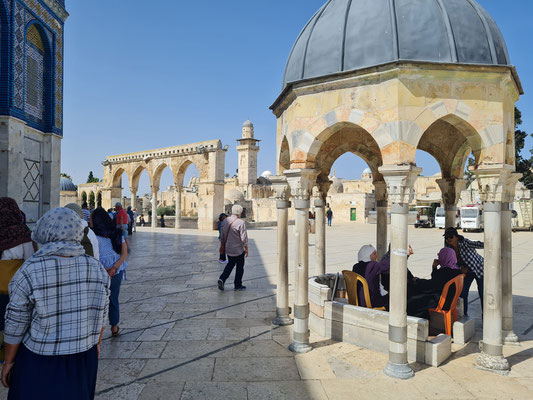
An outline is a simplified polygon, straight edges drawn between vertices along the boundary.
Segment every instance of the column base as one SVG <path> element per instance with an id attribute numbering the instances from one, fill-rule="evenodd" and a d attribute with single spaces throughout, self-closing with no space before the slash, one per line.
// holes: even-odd
<path id="1" fill-rule="evenodd" d="M 294 320 L 287 315 L 281 315 L 275 317 L 272 322 L 273 325 L 282 326 L 294 325 Z"/>
<path id="2" fill-rule="evenodd" d="M 475 367 L 478 369 L 492 372 L 497 373 L 503 375 L 507 375 L 510 370 L 509 364 L 506 358 L 502 356 L 494 356 L 483 352 L 478 356 Z"/>
<path id="3" fill-rule="evenodd" d="M 390 377 L 405 380 L 414 377 L 414 372 L 411 367 L 407 364 L 399 364 L 393 363 L 389 361 L 386 366 L 383 372 Z"/>
<path id="4" fill-rule="evenodd" d="M 289 345 L 288 349 L 292 352 L 300 354 L 306 353 L 312 350 L 312 346 L 308 343 L 303 343 L 294 341 Z"/>
<path id="5" fill-rule="evenodd" d="M 504 329 L 503 334 L 503 341 L 505 345 L 517 346 L 521 346 L 521 344 L 517 335 L 512 330 L 510 331 L 505 331 Z"/>

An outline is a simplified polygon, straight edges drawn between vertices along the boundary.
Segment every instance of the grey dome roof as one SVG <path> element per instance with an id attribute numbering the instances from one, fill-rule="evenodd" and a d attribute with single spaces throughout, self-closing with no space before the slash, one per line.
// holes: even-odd
<path id="1" fill-rule="evenodd" d="M 487 12 L 474 0 L 328 0 L 326 4 L 315 14 L 304 28 L 294 45 L 288 60 L 283 81 L 283 87 L 290 83 L 310 78 L 321 77 L 341 72 L 361 69 L 401 60 L 465 64 L 510 65 L 506 44 L 497 25 Z"/>
<path id="2" fill-rule="evenodd" d="M 253 123 L 249 120 L 248 120 L 243 123 L 243 127 L 254 127 Z"/>
<path id="3" fill-rule="evenodd" d="M 61 177 L 60 180 L 60 191 L 76 191 L 77 189 L 73 182 L 69 179 L 65 177 Z"/>

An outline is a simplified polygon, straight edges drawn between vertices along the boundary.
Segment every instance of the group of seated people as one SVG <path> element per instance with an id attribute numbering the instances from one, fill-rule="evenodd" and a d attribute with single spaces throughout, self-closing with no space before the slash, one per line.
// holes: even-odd
<path id="1" fill-rule="evenodd" d="M 433 261 L 431 279 L 421 279 L 413 276 L 409 269 L 407 276 L 407 315 L 429 319 L 428 309 L 436 307 L 446 283 L 463 273 L 458 265 L 456 253 L 452 248 L 444 247 L 438 252 L 438 258 Z M 376 249 L 371 245 L 365 245 L 358 251 L 358 263 L 354 265 L 352 270 L 363 277 L 367 281 L 372 309 L 383 307 L 388 311 L 389 307 L 390 267 L 390 250 L 379 262 Z M 453 284 L 449 289 L 445 304 L 448 308 L 454 297 L 456 289 Z M 359 286 L 358 291 L 359 305 L 367 307 L 363 293 L 363 288 Z M 413 252 L 411 246 L 409 246 L 408 258 Z"/>

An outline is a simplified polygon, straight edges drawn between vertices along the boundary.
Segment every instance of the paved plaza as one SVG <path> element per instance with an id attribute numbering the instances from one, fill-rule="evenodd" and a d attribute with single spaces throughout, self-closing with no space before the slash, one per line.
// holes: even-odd
<path id="1" fill-rule="evenodd" d="M 133 252 L 128 261 L 127 279 L 121 288 L 121 336 L 112 339 L 107 327 L 102 347 L 97 388 L 97 399 L 353 399 L 533 399 L 533 256 L 531 250 L 533 234 L 519 231 L 513 235 L 515 331 L 523 342 L 520 347 L 505 347 L 504 351 L 512 367 L 510 375 L 505 377 L 477 370 L 474 366 L 481 330 L 480 307 L 475 282 L 471 290 L 471 315 L 476 317 L 476 337 L 468 346 L 454 346 L 454 355 L 439 369 L 420 364 L 412 364 L 417 376 L 409 381 L 399 381 L 385 376 L 382 371 L 387 362 L 387 355 L 311 335 L 314 351 L 303 355 L 295 355 L 287 350 L 293 327 L 274 327 L 270 322 L 275 315 L 275 299 L 277 264 L 276 228 L 249 230 L 250 251 L 245 270 L 246 292 L 234 292 L 231 275 L 224 292 L 217 291 L 216 281 L 223 267 L 217 260 L 218 234 L 183 229 L 178 235 L 171 229 L 141 229 L 132 239 Z M 361 245 L 375 242 L 375 225 L 354 224 L 328 227 L 327 246 L 328 273 L 350 268 Z M 433 259 L 442 244 L 442 232 L 436 229 L 420 230 L 411 227 L 409 233 L 415 253 L 409 261 L 409 267 L 416 276 L 429 278 Z M 314 235 L 310 235 L 310 269 L 314 273 Z M 289 227 L 291 270 L 294 259 L 293 227 Z M 467 237 L 482 240 L 481 233 L 466 233 Z M 291 291 L 294 277 L 291 273 Z"/>

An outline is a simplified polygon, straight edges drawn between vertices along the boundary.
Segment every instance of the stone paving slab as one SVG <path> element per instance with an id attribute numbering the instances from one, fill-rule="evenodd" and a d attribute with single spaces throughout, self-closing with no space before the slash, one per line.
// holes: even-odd
<path id="1" fill-rule="evenodd" d="M 217 291 L 216 281 L 224 266 L 217 261 L 218 240 L 216 234 L 183 229 L 178 235 L 172 229 L 141 229 L 130 239 L 133 251 L 128 260 L 128 280 L 123 283 L 121 294 L 121 336 L 111 339 L 109 327 L 104 334 L 97 386 L 97 399 L 130 400 L 183 399 L 368 399 L 533 399 L 533 256 L 530 250 L 533 234 L 526 232 L 513 233 L 513 254 L 515 330 L 523 343 L 518 347 L 504 346 L 504 352 L 513 368 L 508 376 L 501 376 L 475 369 L 474 364 L 479 351 L 477 342 L 482 338 L 481 310 L 474 282 L 470 295 L 470 313 L 476 320 L 476 334 L 472 343 L 465 346 L 453 345 L 453 356 L 439 368 L 413 363 L 416 376 L 407 383 L 386 377 L 382 372 L 387 362 L 387 355 L 348 344 L 325 339 L 312 333 L 313 352 L 301 355 L 292 354 L 287 348 L 291 341 L 292 327 L 277 327 L 270 324 L 275 314 L 275 290 L 277 267 L 276 229 L 268 228 L 249 231 L 250 254 L 245 267 L 244 283 L 249 289 L 245 292 L 233 292 L 233 274 L 226 283 L 226 292 Z M 355 224 L 327 228 L 327 268 L 330 273 L 352 268 L 360 245 L 375 242 L 375 226 Z M 410 228 L 409 234 L 415 253 L 409 260 L 409 268 L 417 277 L 430 277 L 432 261 L 442 245 L 442 231 L 435 229 L 417 230 Z M 316 270 L 314 255 L 314 235 L 310 235 L 310 274 Z M 294 294 L 294 261 L 291 257 L 289 282 L 291 302 Z M 289 227 L 289 257 L 294 255 L 294 235 Z M 474 240 L 482 240 L 484 234 L 467 232 L 466 236 Z M 0 388 L 0 398 L 7 398 L 7 391 Z"/>

